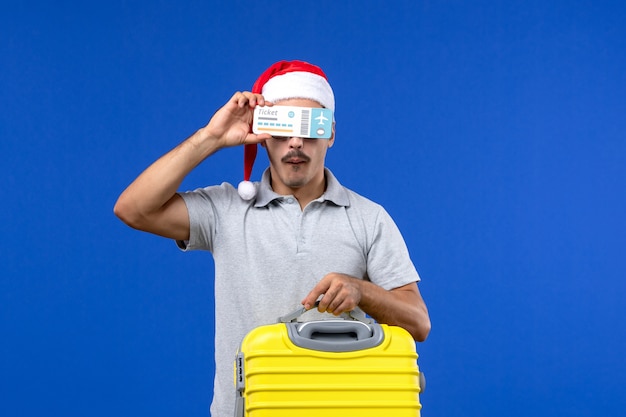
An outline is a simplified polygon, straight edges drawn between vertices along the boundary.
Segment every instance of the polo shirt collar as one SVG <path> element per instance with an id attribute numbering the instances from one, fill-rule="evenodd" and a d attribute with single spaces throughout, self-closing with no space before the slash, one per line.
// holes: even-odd
<path id="1" fill-rule="evenodd" d="M 346 191 L 329 169 L 325 167 L 325 174 L 327 185 L 326 191 L 324 193 L 321 197 L 315 200 L 320 202 L 329 201 L 339 206 L 349 206 L 349 199 Z M 285 196 L 275 193 L 271 187 L 270 176 L 270 170 L 268 167 L 264 172 L 258 189 L 254 206 L 257 207 L 265 207 L 271 202 L 278 199 L 281 199 Z"/>

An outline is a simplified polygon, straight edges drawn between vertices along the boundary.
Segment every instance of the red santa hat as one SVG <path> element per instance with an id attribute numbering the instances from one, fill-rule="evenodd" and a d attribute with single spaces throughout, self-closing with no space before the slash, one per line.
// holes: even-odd
<path id="1" fill-rule="evenodd" d="M 256 81 L 252 89 L 252 93 L 263 95 L 266 101 L 275 102 L 288 99 L 297 98 L 309 99 L 317 102 L 324 107 L 334 111 L 335 105 L 334 94 L 325 74 L 318 66 L 302 61 L 279 61 L 268 68 Z M 238 191 L 243 200 L 251 200 L 256 194 L 256 189 L 250 179 L 257 152 L 257 144 L 249 144 L 244 146 L 244 180 L 238 185 Z"/>

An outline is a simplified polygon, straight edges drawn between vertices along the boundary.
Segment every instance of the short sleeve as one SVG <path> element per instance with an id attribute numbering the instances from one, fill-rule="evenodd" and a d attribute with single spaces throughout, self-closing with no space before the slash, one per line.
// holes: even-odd
<path id="1" fill-rule="evenodd" d="M 412 261 L 407 247 L 403 237 L 397 226 L 389 214 L 381 207 L 371 232 L 371 241 L 369 245 L 367 257 L 367 271 L 369 280 L 386 289 L 391 289 L 400 287 L 413 282 L 420 282 L 420 277 Z"/>
<path id="2" fill-rule="evenodd" d="M 204 250 L 213 251 L 216 237 L 220 227 L 220 217 L 219 213 L 224 209 L 236 202 L 241 200 L 233 186 L 227 183 L 224 183 L 218 186 L 212 186 L 198 189 L 191 191 L 179 193 L 186 205 L 188 210 L 190 225 L 190 235 L 189 240 L 183 241 L 176 241 L 177 246 L 183 251 L 198 250 Z"/>

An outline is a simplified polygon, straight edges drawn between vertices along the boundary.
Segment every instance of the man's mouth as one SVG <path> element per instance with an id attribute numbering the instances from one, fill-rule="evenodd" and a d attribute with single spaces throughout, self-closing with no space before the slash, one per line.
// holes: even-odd
<path id="1" fill-rule="evenodd" d="M 283 163 L 294 164 L 299 164 L 306 163 L 310 161 L 310 158 L 306 155 L 300 151 L 292 151 L 285 155 L 281 160 Z"/>

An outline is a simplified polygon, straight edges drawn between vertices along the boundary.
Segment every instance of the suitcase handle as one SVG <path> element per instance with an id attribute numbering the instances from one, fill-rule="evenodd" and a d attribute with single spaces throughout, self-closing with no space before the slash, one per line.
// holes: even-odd
<path id="1" fill-rule="evenodd" d="M 360 350 L 377 346 L 384 340 L 384 333 L 380 325 L 367 317 L 363 310 L 357 307 L 353 310 L 341 315 L 351 320 L 344 320 L 340 319 L 309 321 L 301 323 L 297 322 L 297 318 L 309 310 L 302 307 L 278 319 L 278 322 L 286 324 L 289 337 L 294 344 L 304 348 L 328 352 L 344 352 Z M 318 300 L 313 308 L 319 305 Z"/>
<path id="2" fill-rule="evenodd" d="M 326 352 L 345 352 L 356 351 L 375 347 L 381 344 L 384 339 L 384 333 L 381 326 L 377 323 L 373 323 L 369 324 L 354 320 L 323 320 L 300 323 L 285 323 L 289 339 L 297 346 L 308 349 Z"/>
<path id="3" fill-rule="evenodd" d="M 355 307 L 355 309 L 349 312 L 342 314 L 345 318 L 346 315 L 350 318 L 357 321 L 368 324 L 372 323 L 373 321 L 367 317 L 365 313 L 359 307 Z M 296 322 L 297 318 L 308 311 L 310 311 L 303 307 L 297 309 L 286 315 L 278 318 L 278 323 L 283 323 Z M 319 301 L 316 301 L 314 305 L 311 309 L 315 308 L 319 306 Z"/>
<path id="4" fill-rule="evenodd" d="M 301 337 L 313 340 L 325 340 L 334 343 L 348 343 L 366 339 L 372 337 L 372 329 L 366 324 L 356 321 L 336 321 L 316 321 L 303 323 L 298 326 L 298 332 Z"/>

